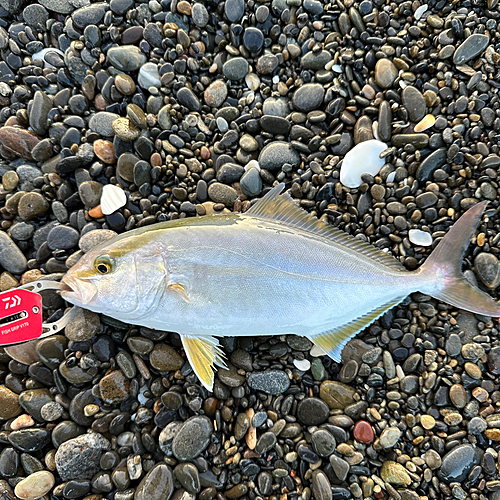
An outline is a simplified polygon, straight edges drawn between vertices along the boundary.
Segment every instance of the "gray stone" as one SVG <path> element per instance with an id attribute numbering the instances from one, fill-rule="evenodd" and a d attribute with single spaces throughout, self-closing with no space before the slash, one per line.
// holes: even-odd
<path id="1" fill-rule="evenodd" d="M 426 103 L 425 99 L 422 94 L 418 89 L 414 87 L 409 85 L 403 89 L 402 95 L 403 103 L 409 114 L 410 120 L 414 122 L 418 122 L 425 116 L 426 112 Z"/>
<path id="2" fill-rule="evenodd" d="M 49 95 L 41 91 L 34 92 L 35 93 L 29 116 L 29 123 L 35 133 L 42 136 L 46 134 L 47 130 L 47 117 L 48 113 L 52 107 L 53 98 Z"/>
<path id="3" fill-rule="evenodd" d="M 227 60 L 224 64 L 222 69 L 224 75 L 229 79 L 234 81 L 243 79 L 248 72 L 249 68 L 249 64 L 247 60 L 242 57 L 235 57 Z"/>
<path id="4" fill-rule="evenodd" d="M 47 240 L 48 247 L 52 250 L 68 250 L 77 246 L 80 236 L 77 230 L 70 226 L 59 225 L 50 230 Z"/>
<path id="5" fill-rule="evenodd" d="M 183 461 L 189 461 L 196 457 L 206 449 L 210 441 L 213 430 L 211 422 L 206 416 L 194 416 L 185 421 L 182 426 L 173 438 L 172 451 L 176 459 Z"/>
<path id="6" fill-rule="evenodd" d="M 64 14 L 68 14 L 72 12 L 74 8 L 68 0 L 39 0 L 39 3 L 49 10 L 57 13 Z"/>
<path id="7" fill-rule="evenodd" d="M 294 107 L 300 111 L 309 112 L 321 106 L 325 93 L 325 89 L 321 84 L 311 83 L 300 86 L 298 90 L 294 94 L 292 100 Z"/>
<path id="8" fill-rule="evenodd" d="M 76 10 L 72 14 L 72 18 L 74 23 L 76 27 L 83 30 L 87 26 L 93 25 L 97 25 L 103 18 L 107 9 L 109 8 L 107 2 L 100 2 L 84 6 Z"/>
<path id="9" fill-rule="evenodd" d="M 281 169 L 284 164 L 290 164 L 293 168 L 297 168 L 300 164 L 300 155 L 289 143 L 280 141 L 270 143 L 263 148 L 259 156 L 258 162 L 261 167 L 262 168 L 273 171 Z"/>
<path id="10" fill-rule="evenodd" d="M 80 249 L 85 253 L 87 252 L 97 245 L 114 237 L 117 236 L 117 233 L 111 230 L 103 229 L 97 229 L 88 232 L 83 235 L 80 239 L 79 244 Z"/>
<path id="11" fill-rule="evenodd" d="M 248 384 L 252 389 L 261 391 L 273 395 L 281 394 L 287 390 L 290 385 L 290 380 L 285 372 L 281 370 L 266 370 L 259 372 L 251 373 L 248 378 Z"/>
<path id="12" fill-rule="evenodd" d="M 69 440 L 61 444 L 58 449 L 55 456 L 55 462 L 58 474 L 64 482 L 73 479 L 91 479 L 100 469 L 100 459 L 103 452 L 109 450 L 111 446 L 110 442 L 99 433 L 89 433 Z"/>
<path id="13" fill-rule="evenodd" d="M 129 72 L 138 70 L 142 65 L 146 63 L 147 59 L 146 55 L 140 51 L 139 47 L 131 45 L 121 45 L 123 46 L 113 47 L 108 50 L 107 55 L 108 60 L 113 66 L 122 71 Z"/>
<path id="14" fill-rule="evenodd" d="M 262 181 L 259 170 L 255 167 L 251 167 L 244 173 L 240 180 L 240 186 L 244 194 L 248 196 L 257 196 L 261 193 L 262 189 Z"/>
<path id="15" fill-rule="evenodd" d="M 490 39 L 487 35 L 481 34 L 475 34 L 471 35 L 459 46 L 455 52 L 453 57 L 453 61 L 455 65 L 461 65 L 474 58 L 480 54 L 485 50 L 489 43 Z"/>
<path id="16" fill-rule="evenodd" d="M 169 500 L 174 490 L 174 478 L 171 468 L 164 463 L 158 463 L 146 474 L 139 484 L 135 492 L 134 500 Z"/>
<path id="17" fill-rule="evenodd" d="M 448 484 L 452 482 L 461 482 L 465 480 L 473 467 L 479 464 L 483 453 L 481 449 L 469 444 L 462 444 L 453 448 L 443 457 L 442 464 L 438 472 L 440 479 Z"/>
<path id="18" fill-rule="evenodd" d="M 120 117 L 117 113 L 106 112 L 102 111 L 103 112 L 98 112 L 91 116 L 89 123 L 89 128 L 100 135 L 106 137 L 110 137 L 114 136 L 114 132 L 111 125 L 114 120 Z"/>
<path id="19" fill-rule="evenodd" d="M 0 234 L 0 265 L 7 271 L 16 274 L 20 274 L 27 270 L 27 260 L 23 253 L 9 236 L 5 232 L 1 231 Z"/>

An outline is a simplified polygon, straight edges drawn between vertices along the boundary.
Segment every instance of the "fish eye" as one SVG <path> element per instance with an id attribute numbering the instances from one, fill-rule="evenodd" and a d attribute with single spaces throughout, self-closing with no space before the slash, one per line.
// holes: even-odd
<path id="1" fill-rule="evenodd" d="M 96 272 L 103 275 L 105 274 L 109 274 L 113 269 L 113 263 L 111 259 L 106 255 L 102 255 L 102 256 L 97 257 L 95 261 L 94 262 L 94 268 Z"/>

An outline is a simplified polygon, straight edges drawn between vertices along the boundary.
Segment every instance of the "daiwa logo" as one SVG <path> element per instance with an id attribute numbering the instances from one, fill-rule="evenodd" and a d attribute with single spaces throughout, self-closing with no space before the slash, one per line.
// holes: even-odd
<path id="1" fill-rule="evenodd" d="M 3 298 L 2 300 L 5 304 L 5 309 L 7 309 L 18 306 L 21 304 L 21 298 L 17 295 L 16 295 L 12 297 Z"/>

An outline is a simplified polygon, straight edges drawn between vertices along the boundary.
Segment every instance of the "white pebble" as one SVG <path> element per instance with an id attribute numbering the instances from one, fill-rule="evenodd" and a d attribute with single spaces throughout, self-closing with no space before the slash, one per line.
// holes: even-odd
<path id="1" fill-rule="evenodd" d="M 393 183 L 395 179 L 396 171 L 394 171 L 389 173 L 386 179 L 386 183 Z"/>
<path id="2" fill-rule="evenodd" d="M 322 348 L 316 345 L 313 345 L 310 351 L 310 355 L 313 357 L 318 357 L 323 356 L 327 354 Z"/>
<path id="3" fill-rule="evenodd" d="M 151 87 L 161 87 L 161 82 L 157 64 L 149 62 L 142 66 L 139 70 L 138 79 L 138 84 L 143 88 L 147 89 Z"/>
<path id="4" fill-rule="evenodd" d="M 248 88 L 255 91 L 259 89 L 260 85 L 260 78 L 254 73 L 248 73 L 245 77 L 245 82 Z"/>
<path id="5" fill-rule="evenodd" d="M 330 60 L 332 61 L 327 62 L 324 67 L 325 70 L 330 71 L 335 63 L 334 64 L 334 60 Z"/>
<path id="6" fill-rule="evenodd" d="M 228 124 L 226 120 L 222 117 L 218 117 L 216 120 L 217 125 L 220 131 L 224 133 L 225 132 L 228 130 Z"/>
<path id="7" fill-rule="evenodd" d="M 340 174 L 340 180 L 342 184 L 350 188 L 354 188 L 359 187 L 362 183 L 361 175 L 365 174 L 370 174 L 374 176 L 378 174 L 385 163 L 385 158 L 381 159 L 379 156 L 387 147 L 386 143 L 373 139 L 358 144 L 346 154 L 342 163 Z"/>
<path id="8" fill-rule="evenodd" d="M 20 481 L 16 486 L 14 492 L 17 498 L 24 500 L 35 500 L 40 498 L 47 494 L 53 487 L 55 483 L 55 478 L 51 472 L 44 470 L 35 472 Z"/>
<path id="9" fill-rule="evenodd" d="M 410 229 L 409 232 L 409 238 L 410 242 L 416 245 L 421 246 L 431 246 L 433 242 L 433 238 L 431 234 L 427 232 L 423 231 L 419 229 Z"/>
<path id="10" fill-rule="evenodd" d="M 110 215 L 120 208 L 126 205 L 127 201 L 127 197 L 123 189 L 117 186 L 110 184 L 106 184 L 103 188 L 101 199 L 101 209 L 104 215 Z"/>
<path id="11" fill-rule="evenodd" d="M 378 131 L 378 121 L 374 121 L 372 124 L 372 131 L 375 139 L 380 140 L 380 137 Z"/>
<path id="12" fill-rule="evenodd" d="M 275 75 L 274 77 L 273 75 L 272 82 L 275 84 L 279 83 L 280 79 L 278 75 Z"/>
<path id="13" fill-rule="evenodd" d="M 311 363 L 306 359 L 301 360 L 295 359 L 293 362 L 297 369 L 304 372 L 310 369 L 311 365 Z"/>
<path id="14" fill-rule="evenodd" d="M 339 64 L 335 64 L 332 66 L 332 70 L 337 73 L 342 73 L 342 68 Z"/>
<path id="15" fill-rule="evenodd" d="M 46 62 L 44 57 L 47 53 L 52 51 L 57 53 L 64 57 L 64 52 L 58 49 L 54 48 L 45 48 L 41 50 L 32 55 L 32 60 L 43 60 L 44 62 L 44 66 L 48 68 L 54 67 L 53 65 L 47 62 Z"/>
<path id="16" fill-rule="evenodd" d="M 261 169 L 261 168 L 257 160 L 250 160 L 245 166 L 245 171 L 248 171 L 251 167 L 256 168 L 259 172 Z"/>
<path id="17" fill-rule="evenodd" d="M 416 10 L 414 14 L 414 17 L 417 21 L 421 19 L 423 15 L 427 10 L 428 9 L 428 5 L 426 4 L 424 4 L 419 7 Z"/>

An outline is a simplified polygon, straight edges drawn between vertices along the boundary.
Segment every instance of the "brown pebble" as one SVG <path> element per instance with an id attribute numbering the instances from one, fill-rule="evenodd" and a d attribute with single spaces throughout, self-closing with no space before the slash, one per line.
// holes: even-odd
<path id="1" fill-rule="evenodd" d="M 10 160 L 16 157 L 21 157 L 25 159 L 33 160 L 31 151 L 41 140 L 33 133 L 25 129 L 17 127 L 4 126 L 0 128 L 0 155 L 5 159 Z"/>
<path id="2" fill-rule="evenodd" d="M 99 388 L 101 397 L 106 403 L 115 404 L 125 401 L 129 398 L 130 381 L 121 370 L 116 370 L 104 376 L 100 381 Z"/>
<path id="3" fill-rule="evenodd" d="M 99 139 L 93 143 L 94 151 L 97 157 L 102 161 L 107 164 L 112 164 L 116 162 L 116 157 L 115 157 L 113 144 L 111 141 Z"/>

